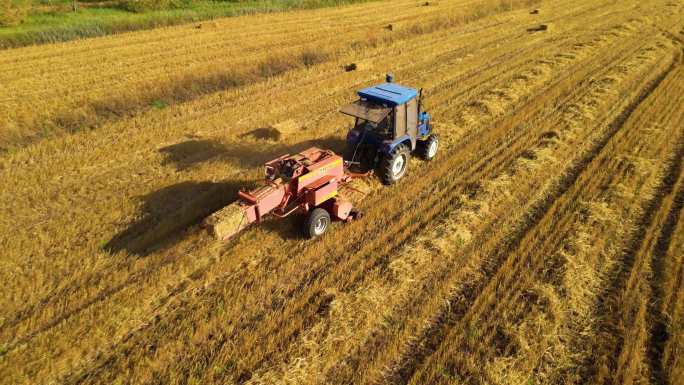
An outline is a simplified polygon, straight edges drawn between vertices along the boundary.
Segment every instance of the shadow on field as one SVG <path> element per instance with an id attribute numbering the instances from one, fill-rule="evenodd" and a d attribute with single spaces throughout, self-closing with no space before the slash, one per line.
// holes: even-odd
<path id="1" fill-rule="evenodd" d="M 549 26 L 545 24 L 541 24 L 541 25 L 534 26 L 529 28 L 527 28 L 527 32 L 533 33 L 537 32 L 541 32 L 546 31 L 549 29 Z"/>
<path id="2" fill-rule="evenodd" d="M 243 134 L 239 136 L 240 138 L 247 139 L 251 138 L 259 140 L 266 140 L 277 141 L 282 138 L 282 133 L 276 129 L 272 127 L 261 127 L 263 128 L 258 128 Z"/>
<path id="3" fill-rule="evenodd" d="M 259 225 L 263 230 L 270 233 L 274 233 L 284 240 L 291 240 L 304 239 L 304 235 L 303 229 L 305 218 L 301 213 L 297 212 L 285 218 L 270 217 Z"/>
<path id="4" fill-rule="evenodd" d="M 197 164 L 209 161 L 222 155 L 229 151 L 224 145 L 219 142 L 212 140 L 190 140 L 162 148 L 159 151 L 166 156 L 162 164 L 173 164 L 179 171 L 187 169 Z"/>
<path id="5" fill-rule="evenodd" d="M 137 198 L 142 201 L 141 219 L 116 235 L 103 246 L 104 250 L 114 253 L 124 250 L 139 256 L 145 256 L 155 251 L 173 246 L 180 240 L 186 228 L 200 223 L 207 216 L 235 200 L 240 188 L 250 189 L 256 185 L 258 181 L 248 182 L 241 180 L 227 182 L 185 182 L 169 186 Z M 224 160 L 236 161 L 242 166 L 248 168 L 261 166 L 265 162 L 284 154 L 292 154 L 313 146 L 332 150 L 340 154 L 344 146 L 344 141 L 336 137 L 329 137 L 324 139 L 307 141 L 292 145 L 280 143 L 266 143 L 260 146 L 254 143 L 225 144 L 212 140 L 191 140 L 163 148 L 161 152 L 167 155 L 165 164 L 173 164 L 179 170 L 183 170 L 203 162 Z M 285 239 L 300 237 L 302 221 L 301 216 L 293 215 L 292 218 L 268 220 L 262 224 L 265 229 L 276 232 Z"/>
<path id="6" fill-rule="evenodd" d="M 310 140 L 294 144 L 282 143 L 283 142 L 245 140 L 244 142 L 232 143 L 225 143 L 210 139 L 193 139 L 162 148 L 160 152 L 166 155 L 163 164 L 175 166 L 178 171 L 182 171 L 206 162 L 212 162 L 231 161 L 237 163 L 240 167 L 251 168 L 258 167 L 269 161 L 282 155 L 295 153 L 313 146 L 326 149 L 330 149 L 341 155 L 344 148 L 345 141 L 337 137 L 328 137 L 323 139 Z M 241 136 L 241 138 L 248 136 L 261 137 L 270 135 L 265 129 L 259 128 Z"/>
<path id="7" fill-rule="evenodd" d="M 132 254 L 143 256 L 155 251 L 172 246 L 180 240 L 184 230 L 191 226 L 199 223 L 208 215 L 235 200 L 238 190 L 243 187 L 247 187 L 243 181 L 217 183 L 207 182 L 185 182 L 169 186 L 138 198 L 143 202 L 141 215 L 142 219 L 133 223 L 127 228 L 113 237 L 103 248 L 108 251 L 114 253 L 124 250 Z"/>

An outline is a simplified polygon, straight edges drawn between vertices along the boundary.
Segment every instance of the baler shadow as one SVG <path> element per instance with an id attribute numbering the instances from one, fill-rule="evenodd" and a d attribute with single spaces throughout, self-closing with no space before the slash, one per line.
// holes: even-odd
<path id="1" fill-rule="evenodd" d="M 311 241 L 305 234 L 304 226 L 305 228 L 306 215 L 298 212 L 284 218 L 270 218 L 259 225 L 263 230 L 277 234 L 282 239 L 288 241 L 292 240 Z M 320 237 L 325 237 L 336 230 L 340 226 L 346 225 L 345 222 L 338 220 L 333 220 L 326 234 L 325 234 Z"/>
<path id="2" fill-rule="evenodd" d="M 275 233 L 283 240 L 293 240 L 304 239 L 303 231 L 302 230 L 304 223 L 304 216 L 298 213 L 294 213 L 286 218 L 269 218 L 263 221 L 259 226 L 263 228 L 264 231 Z"/>
<path id="3" fill-rule="evenodd" d="M 309 140 L 294 144 L 266 141 L 257 143 L 250 141 L 225 143 L 210 139 L 195 139 L 165 147 L 159 150 L 167 156 L 163 164 L 173 164 L 180 171 L 185 170 L 201 163 L 210 161 L 215 162 L 223 161 L 236 163 L 241 167 L 249 168 L 258 167 L 270 160 L 288 153 L 292 154 L 306 149 L 313 146 L 332 150 L 340 154 L 344 148 L 345 141 L 337 137 L 327 137 L 321 139 Z"/>
<path id="4" fill-rule="evenodd" d="M 208 182 L 185 182 L 165 187 L 157 191 L 138 197 L 142 201 L 141 218 L 116 235 L 103 246 L 104 250 L 114 253 L 124 250 L 134 255 L 145 256 L 155 251 L 171 247 L 181 239 L 185 229 L 200 222 L 207 216 L 235 200 L 240 189 L 249 189 L 255 186 L 257 181 L 236 180 L 236 181 L 216 183 Z M 261 166 L 267 161 L 288 153 L 293 154 L 313 146 L 332 150 L 340 154 L 346 141 L 336 137 L 328 137 L 321 139 L 304 141 L 296 144 L 276 143 L 269 143 L 258 146 L 253 143 L 226 144 L 214 140 L 194 139 L 162 148 L 161 152 L 167 155 L 164 164 L 174 164 L 179 171 L 184 170 L 200 163 L 210 161 L 214 162 L 225 161 L 237 162 L 241 167 L 250 168 Z M 300 237 L 303 220 L 298 214 L 285 219 L 270 219 L 261 224 L 266 230 L 277 232 L 283 239 L 294 239 Z"/>
<path id="5" fill-rule="evenodd" d="M 218 183 L 208 182 L 185 182 L 168 186 L 157 191 L 138 197 L 142 202 L 141 219 L 133 223 L 129 227 L 117 234 L 103 246 L 104 250 L 114 253 L 124 250 L 138 256 L 145 256 L 155 251 L 171 247 L 181 239 L 185 229 L 200 222 L 208 215 L 235 200 L 238 190 L 246 186 L 244 181 Z"/>
<path id="6" fill-rule="evenodd" d="M 284 240 L 305 240 L 309 239 L 305 235 L 304 228 L 306 217 L 303 213 L 296 212 L 285 218 L 280 218 L 270 217 L 258 225 L 265 231 L 274 233 Z M 328 232 L 334 231 L 337 226 L 345 225 L 344 222 L 336 220 L 330 225 L 332 226 Z M 327 234 L 322 236 L 327 236 Z"/>

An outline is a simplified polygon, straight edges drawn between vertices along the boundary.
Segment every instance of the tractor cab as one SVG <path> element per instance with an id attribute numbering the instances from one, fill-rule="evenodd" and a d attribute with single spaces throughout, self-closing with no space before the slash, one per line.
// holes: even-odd
<path id="1" fill-rule="evenodd" d="M 342 108 L 340 112 L 355 118 L 354 126 L 347 135 L 347 149 L 344 157 L 352 166 L 367 169 L 379 166 L 379 173 L 386 184 L 392 184 L 401 178 L 405 173 L 410 154 L 417 151 L 425 160 L 430 160 L 437 154 L 438 138 L 433 134 L 429 114 L 421 109 L 422 91 L 394 83 L 392 75 L 388 75 L 385 83 L 363 89 L 358 92 L 358 100 Z"/>
<path id="2" fill-rule="evenodd" d="M 346 107 L 345 113 L 356 118 L 354 126 L 354 130 L 358 132 L 367 131 L 372 133 L 382 139 L 394 139 L 396 135 L 390 116 L 392 109 L 382 104 L 378 104 L 368 100 L 360 100 Z"/>

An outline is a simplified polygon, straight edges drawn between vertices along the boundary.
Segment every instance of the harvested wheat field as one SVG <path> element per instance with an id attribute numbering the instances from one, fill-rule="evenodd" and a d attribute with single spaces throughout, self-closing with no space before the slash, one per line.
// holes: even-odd
<path id="1" fill-rule="evenodd" d="M 0 384 L 682 384 L 684 377 L 684 1 L 532 0 L 388 0 L 331 8 L 218 19 L 201 27 L 185 25 L 68 42 L 0 51 L 0 283 Z M 393 72 L 399 83 L 424 88 L 425 102 L 441 140 L 440 152 L 431 163 L 412 158 L 408 174 L 394 186 L 383 186 L 377 178 L 365 182 L 365 198 L 356 203 L 365 216 L 348 224 L 334 223 L 329 233 L 312 241 L 300 237 L 300 218 L 273 219 L 247 228 L 226 243 L 215 240 L 200 225 L 204 218 L 235 200 L 237 191 L 263 177 L 263 162 L 316 145 L 341 153 L 351 120 L 337 110 L 354 99 L 356 90 L 382 81 L 386 72 Z"/>

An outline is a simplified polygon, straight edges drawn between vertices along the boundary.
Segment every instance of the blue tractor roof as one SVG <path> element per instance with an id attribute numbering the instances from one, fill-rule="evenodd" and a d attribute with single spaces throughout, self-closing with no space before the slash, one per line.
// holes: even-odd
<path id="1" fill-rule="evenodd" d="M 385 83 L 370 87 L 358 91 L 358 95 L 363 98 L 369 99 L 375 101 L 388 103 L 392 105 L 400 105 L 409 101 L 417 96 L 417 90 L 394 83 Z"/>

